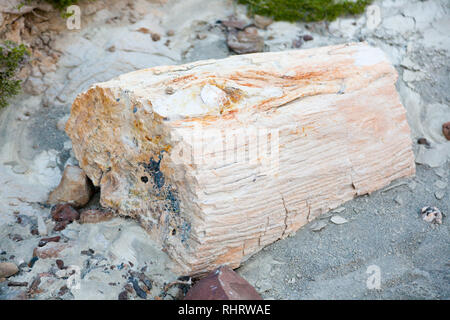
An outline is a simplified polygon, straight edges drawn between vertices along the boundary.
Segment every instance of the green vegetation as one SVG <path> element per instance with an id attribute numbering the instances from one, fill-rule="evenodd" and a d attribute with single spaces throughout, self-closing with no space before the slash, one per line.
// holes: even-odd
<path id="1" fill-rule="evenodd" d="M 13 96 L 18 94 L 21 89 L 20 85 L 21 81 L 14 78 L 16 73 L 24 62 L 26 58 L 29 54 L 26 48 L 23 44 L 18 45 L 10 41 L 6 41 L 0 45 L 0 109 L 4 107 L 8 104 L 8 99 Z"/>
<path id="2" fill-rule="evenodd" d="M 78 0 L 44 0 L 47 2 L 53 5 L 53 7 L 58 9 L 62 10 L 74 4 L 78 3 Z M 30 4 L 31 2 L 31 0 L 23 0 L 18 6 L 18 10 L 26 4 Z"/>
<path id="3" fill-rule="evenodd" d="M 238 0 L 238 3 L 247 4 L 251 14 L 257 14 L 271 17 L 276 20 L 281 20 L 293 22 L 298 21 L 303 21 L 307 22 L 327 20 L 328 21 L 332 21 L 340 16 L 349 14 L 354 15 L 363 13 L 366 6 L 370 4 L 373 0 L 299 0 Z"/>
<path id="4" fill-rule="evenodd" d="M 52 4 L 55 8 L 60 9 L 64 9 L 69 6 L 76 4 L 79 1 L 77 0 L 44 0 L 47 2 Z"/>

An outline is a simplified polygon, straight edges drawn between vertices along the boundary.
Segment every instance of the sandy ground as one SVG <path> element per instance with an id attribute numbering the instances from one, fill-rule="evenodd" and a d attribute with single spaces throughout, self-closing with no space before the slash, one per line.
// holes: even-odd
<path id="1" fill-rule="evenodd" d="M 408 113 L 408 121 L 412 129 L 417 166 L 417 177 L 395 182 L 385 189 L 349 202 L 337 213 L 326 214 L 319 220 L 326 223 L 322 231 L 312 231 L 317 222 L 306 226 L 291 237 L 274 243 L 245 262 L 238 270 L 267 299 L 448 299 L 450 295 L 450 262 L 449 227 L 447 217 L 440 226 L 431 225 L 421 219 L 419 213 L 422 207 L 432 205 L 446 213 L 450 212 L 449 170 L 450 144 L 441 134 L 441 123 L 450 120 L 449 94 L 450 18 L 450 5 L 447 0 L 409 1 L 379 0 L 360 17 L 343 18 L 331 23 L 296 24 L 277 22 L 259 33 L 264 36 L 266 52 L 291 49 L 292 41 L 305 34 L 312 35 L 315 40 L 303 43 L 302 49 L 352 41 L 365 41 L 384 50 L 399 72 L 398 90 Z M 244 18 L 245 8 L 226 0 L 202 1 L 198 0 L 170 1 L 165 5 L 141 0 L 128 7 L 115 0 L 105 7 L 100 0 L 83 8 L 86 13 L 81 30 L 63 32 L 53 43 L 53 47 L 61 52 L 61 57 L 54 70 L 32 79 L 34 94 L 22 94 L 0 113 L 0 261 L 12 261 L 21 266 L 21 272 L 9 280 L 31 282 L 40 274 L 41 282 L 38 292 L 26 296 L 27 288 L 7 286 L 7 281 L 0 282 L 0 299 L 26 298 L 97 299 L 116 299 L 136 272 L 141 272 L 154 282 L 148 298 L 174 299 L 183 293 L 175 288 L 166 293 L 163 284 L 176 280 L 177 276 L 170 272 L 170 261 L 135 222 L 119 218 L 93 225 L 72 224 L 60 234 L 68 247 L 58 255 L 66 264 L 79 267 L 80 287 L 61 292 L 70 275 L 55 267 L 55 259 L 39 259 L 31 269 L 27 265 L 40 238 L 46 234 L 53 235 L 48 206 L 44 205 L 48 192 L 58 184 L 64 165 L 76 162 L 71 151 L 70 141 L 62 129 L 74 97 L 93 83 L 107 80 L 122 73 L 156 65 L 175 64 L 202 59 L 227 57 L 230 53 L 225 42 L 225 34 L 216 21 L 234 13 Z M 381 285 L 379 289 L 368 289 L 366 282 L 374 265 L 380 271 Z M 148 34 L 135 31 L 143 26 L 161 34 L 161 41 L 151 41 Z M 329 221 L 333 214 L 343 216 L 348 221 L 338 226 Z M 432 146 L 417 145 L 416 139 L 426 137 Z M 42 235 L 31 235 L 32 228 L 37 228 Z M 175 30 L 174 36 L 167 36 L 166 31 Z M 80 254 L 90 248 L 95 252 Z M 130 298 L 141 299 L 131 293 Z"/>

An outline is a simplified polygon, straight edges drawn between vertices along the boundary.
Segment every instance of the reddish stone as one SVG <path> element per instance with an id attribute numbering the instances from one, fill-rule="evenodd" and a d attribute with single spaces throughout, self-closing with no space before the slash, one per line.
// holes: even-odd
<path id="1" fill-rule="evenodd" d="M 56 236 L 54 237 L 42 238 L 39 242 L 38 246 L 41 247 L 45 246 L 48 242 L 59 242 L 59 241 L 61 237 L 60 236 Z"/>
<path id="2" fill-rule="evenodd" d="M 56 262 L 57 267 L 61 270 L 65 269 L 66 267 L 65 268 L 63 260 L 59 259 L 57 259 Z"/>
<path id="3" fill-rule="evenodd" d="M 128 300 L 128 295 L 127 291 L 123 291 L 119 294 L 118 299 L 121 300 Z"/>
<path id="4" fill-rule="evenodd" d="M 41 283 L 41 277 L 38 275 L 33 281 L 30 286 L 29 291 L 32 292 L 36 292 L 38 290 L 39 286 Z"/>
<path id="5" fill-rule="evenodd" d="M 53 230 L 56 231 L 61 231 L 65 229 L 65 227 L 70 223 L 67 221 L 59 221 L 61 222 L 57 222 Z"/>
<path id="6" fill-rule="evenodd" d="M 28 282 L 23 282 L 9 281 L 8 284 L 9 287 L 26 287 L 28 286 Z"/>
<path id="7" fill-rule="evenodd" d="M 215 270 L 195 284 L 188 292 L 183 300 L 263 300 L 257 292 L 249 283 L 230 268 L 226 266 L 223 266 Z"/>
<path id="8" fill-rule="evenodd" d="M 58 254 L 63 250 L 70 246 L 69 244 L 65 243 L 48 242 L 44 247 L 39 247 L 35 248 L 33 252 L 33 256 L 41 259 L 54 258 L 58 257 Z"/>
<path id="9" fill-rule="evenodd" d="M 425 145 L 425 146 L 430 147 L 430 144 L 426 138 L 419 138 L 417 141 L 418 144 Z"/>
<path id="10" fill-rule="evenodd" d="M 79 219 L 80 214 L 71 205 L 66 203 L 67 204 L 58 204 L 53 207 L 51 211 L 51 215 L 53 220 L 59 222 L 63 221 L 72 222 Z"/>
<path id="11" fill-rule="evenodd" d="M 450 140 L 450 122 L 447 122 L 443 124 L 442 128 L 443 134 L 446 138 L 448 140 Z"/>
<path id="12" fill-rule="evenodd" d="M 65 285 L 61 287 L 58 293 L 59 296 L 62 296 L 66 294 L 69 290 L 69 288 Z"/>

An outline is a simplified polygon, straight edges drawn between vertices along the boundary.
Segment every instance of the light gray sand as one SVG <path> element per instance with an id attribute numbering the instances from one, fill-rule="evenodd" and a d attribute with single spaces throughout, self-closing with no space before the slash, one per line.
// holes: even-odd
<path id="1" fill-rule="evenodd" d="M 290 49 L 292 41 L 299 35 L 312 34 L 315 40 L 303 44 L 304 48 L 361 40 L 382 48 L 389 56 L 399 72 L 398 90 L 408 113 L 408 121 L 412 129 L 416 161 L 426 165 L 417 165 L 417 178 L 393 182 L 407 184 L 350 201 L 339 215 L 347 219 L 347 223 L 336 225 L 323 218 L 328 224 L 319 232 L 312 232 L 309 224 L 294 236 L 274 243 L 247 261 L 237 270 L 267 298 L 283 299 L 382 298 L 395 299 L 434 298 L 449 298 L 450 247 L 448 219 L 444 218 L 443 225 L 434 227 L 420 219 L 419 212 L 423 206 L 433 205 L 448 213 L 450 208 L 448 180 L 450 145 L 440 133 L 442 122 L 450 120 L 449 93 L 450 85 L 449 70 L 450 40 L 448 36 L 450 5 L 446 0 L 410 1 L 375 1 L 381 12 L 379 22 L 375 13 L 353 18 L 344 18 L 332 23 L 296 24 L 276 22 L 263 32 L 267 49 L 273 51 Z M 94 82 L 107 80 L 122 73 L 154 65 L 173 64 L 208 58 L 222 58 L 229 54 L 224 41 L 225 36 L 215 22 L 234 12 L 244 13 L 243 6 L 233 7 L 230 1 L 211 1 L 189 0 L 176 3 L 170 0 L 166 6 L 150 5 L 144 0 L 135 2 L 134 9 L 117 13 L 113 4 L 89 16 L 82 30 L 66 32 L 53 45 L 63 53 L 56 70 L 43 76 L 40 94 L 34 96 L 23 94 L 0 112 L 0 196 L 0 254 L 0 261 L 11 260 L 18 264 L 29 261 L 40 236 L 31 236 L 29 228 L 37 223 L 37 216 L 48 218 L 49 209 L 39 205 L 58 182 L 64 165 L 75 162 L 68 137 L 56 125 L 63 124 L 75 96 Z M 66 264 L 79 265 L 83 277 L 81 288 L 63 295 L 62 299 L 85 298 L 116 299 L 128 279 L 128 270 L 105 271 L 112 265 L 118 266 L 133 259 L 134 271 L 154 262 L 145 272 L 156 284 L 151 296 L 159 295 L 163 285 L 177 277 L 168 270 L 169 260 L 134 222 L 118 218 L 109 222 L 87 226 L 74 223 L 63 234 L 73 246 L 60 254 Z M 54 259 L 38 260 L 32 269 L 24 267 L 21 273 L 10 280 L 31 282 L 38 273 L 56 271 Z M 40 286 L 44 291 L 33 298 L 39 299 L 59 297 L 57 292 L 66 282 L 63 274 L 44 278 Z M 381 290 L 367 290 L 367 268 L 372 265 L 378 266 L 381 273 Z M 0 299 L 14 298 L 26 289 L 7 287 L 6 282 L 1 282 Z M 163 39 L 154 43 L 135 30 L 143 26 L 159 31 Z M 165 32 L 170 29 L 176 30 L 169 46 L 165 46 Z M 415 140 L 426 136 L 432 148 L 417 145 Z M 95 256 L 80 255 L 80 250 L 95 249 Z M 24 240 L 14 243 L 9 234 L 20 234 Z M 104 23 L 110 18 L 118 15 L 120 22 Z M 197 38 L 198 32 L 208 34 L 204 41 Z M 23 219 L 23 225 L 16 224 L 17 212 Z M 178 292 L 173 289 L 166 298 L 173 298 Z M 52 230 L 52 222 L 47 219 L 47 229 Z M 108 51 L 113 45 L 116 51 Z"/>

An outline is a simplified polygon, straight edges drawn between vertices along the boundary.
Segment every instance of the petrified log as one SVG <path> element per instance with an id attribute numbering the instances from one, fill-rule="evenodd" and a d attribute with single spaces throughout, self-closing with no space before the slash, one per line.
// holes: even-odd
<path id="1" fill-rule="evenodd" d="M 194 275 L 207 272 L 225 263 L 234 268 L 251 255 L 267 245 L 295 231 L 321 214 L 358 195 L 367 194 L 385 186 L 395 179 L 415 174 L 415 169 L 409 129 L 404 109 L 395 88 L 397 73 L 381 50 L 359 43 L 305 50 L 235 56 L 226 59 L 201 61 L 184 65 L 155 67 L 126 74 L 107 82 L 96 84 L 76 98 L 65 130 L 72 140 L 74 152 L 81 166 L 96 186 L 101 186 L 101 205 L 117 209 L 120 214 L 136 218 L 165 249 L 176 263 L 180 273 Z"/>

